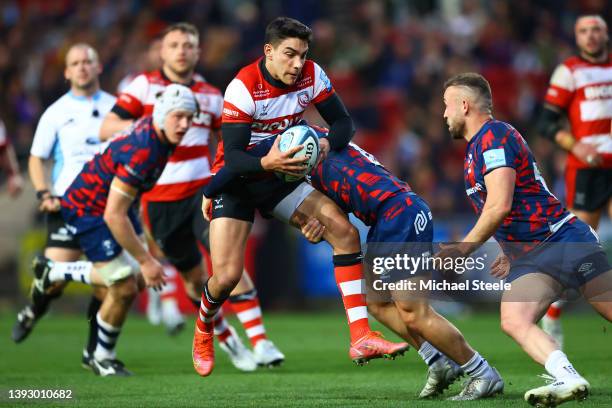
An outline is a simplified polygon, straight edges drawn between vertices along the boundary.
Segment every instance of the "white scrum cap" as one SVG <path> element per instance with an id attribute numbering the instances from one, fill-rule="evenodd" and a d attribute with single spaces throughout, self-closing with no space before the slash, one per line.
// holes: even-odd
<path id="1" fill-rule="evenodd" d="M 165 89 L 161 95 L 155 100 L 153 111 L 153 122 L 160 130 L 164 130 L 164 124 L 167 114 L 174 111 L 179 110 L 191 112 L 195 114 L 198 110 L 198 106 L 194 95 L 188 87 L 178 84 L 170 84 Z"/>

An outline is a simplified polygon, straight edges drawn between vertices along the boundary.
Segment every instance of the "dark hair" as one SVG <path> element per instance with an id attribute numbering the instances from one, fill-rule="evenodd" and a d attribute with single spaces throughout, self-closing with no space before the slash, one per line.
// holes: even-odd
<path id="1" fill-rule="evenodd" d="M 488 81 L 481 75 L 477 73 L 470 72 L 468 73 L 463 73 L 453 76 L 444 83 L 444 90 L 452 86 L 465 87 L 476 93 L 477 98 L 476 103 L 480 110 L 488 113 L 492 113 L 492 92 Z"/>
<path id="2" fill-rule="evenodd" d="M 310 44 L 312 40 L 312 31 L 309 27 L 294 19 L 287 17 L 277 17 L 267 25 L 265 33 L 265 42 L 276 46 L 283 40 L 287 38 L 298 38 L 305 41 Z"/>
<path id="3" fill-rule="evenodd" d="M 159 37 L 163 39 L 169 32 L 179 31 L 186 34 L 190 34 L 195 36 L 199 42 L 199 33 L 197 29 L 193 24 L 185 22 L 178 22 L 180 23 L 175 23 L 168 26 L 162 31 Z"/>

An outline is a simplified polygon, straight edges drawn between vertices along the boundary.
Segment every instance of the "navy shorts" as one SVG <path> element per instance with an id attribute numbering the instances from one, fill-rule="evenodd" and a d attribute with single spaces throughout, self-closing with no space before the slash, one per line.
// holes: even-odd
<path id="1" fill-rule="evenodd" d="M 506 281 L 511 282 L 524 275 L 537 272 L 547 274 L 559 282 L 566 288 L 577 289 L 596 277 L 610 270 L 610 266 L 605 252 L 596 234 L 586 223 L 575 218 L 567 222 L 546 241 L 542 243 L 525 255 L 511 262 L 511 269 Z"/>
<path id="2" fill-rule="evenodd" d="M 413 193 L 403 193 L 388 199 L 383 203 L 378 211 L 378 218 L 375 225 L 370 228 L 367 239 L 366 263 L 369 272 L 384 282 L 394 282 L 404 279 L 409 279 L 418 275 L 429 274 L 431 271 L 422 260 L 430 258 L 433 253 L 433 223 L 431 211 L 423 199 Z M 418 264 L 408 260 L 408 258 L 421 259 Z M 394 267 L 388 267 L 392 262 Z M 387 261 L 392 258 L 395 262 Z"/>
<path id="3" fill-rule="evenodd" d="M 104 262 L 112 260 L 124 250 L 115 239 L 102 216 L 79 216 L 74 212 L 65 207 L 62 207 L 62 215 L 70 232 L 75 236 L 79 243 L 80 247 L 90 262 Z M 133 205 L 128 211 L 128 216 L 137 235 L 142 235 L 142 228 L 135 208 Z"/>

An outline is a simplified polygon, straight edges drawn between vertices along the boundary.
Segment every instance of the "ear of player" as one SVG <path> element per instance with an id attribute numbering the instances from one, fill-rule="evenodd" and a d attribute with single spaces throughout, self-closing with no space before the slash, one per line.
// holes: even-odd
<path id="1" fill-rule="evenodd" d="M 297 146 L 303 145 L 303 149 L 292 155 L 295 157 L 304 156 L 306 168 L 301 177 L 280 173 L 275 174 L 286 182 L 293 182 L 299 180 L 312 171 L 317 162 L 319 153 L 319 145 L 318 136 L 311 127 L 304 125 L 298 125 L 290 128 L 282 133 L 279 145 L 279 151 L 285 152 Z"/>

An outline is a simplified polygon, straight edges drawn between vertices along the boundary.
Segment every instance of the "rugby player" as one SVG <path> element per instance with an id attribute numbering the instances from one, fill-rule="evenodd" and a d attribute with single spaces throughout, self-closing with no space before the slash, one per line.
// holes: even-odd
<path id="1" fill-rule="evenodd" d="M 217 135 L 220 127 L 223 98 L 220 91 L 205 81 L 195 70 L 199 57 L 199 33 L 193 25 L 186 23 L 177 23 L 167 27 L 161 37 L 161 69 L 138 75 L 120 94 L 116 103 L 102 125 L 101 139 L 111 138 L 115 132 L 128 126 L 136 119 L 151 112 L 157 94 L 170 84 L 179 83 L 189 87 L 197 98 L 200 110 L 185 138 L 174 152 L 156 185 L 152 190 L 142 195 L 141 202 L 144 223 L 157 248 L 180 273 L 184 280 L 187 293 L 194 304 L 199 308 L 201 290 L 207 276 L 206 264 L 198 245 L 198 239 L 208 248 L 208 240 L 204 238 L 208 226 L 203 220 L 200 212 L 201 202 L 201 188 L 210 180 L 209 145 Z M 236 367 L 245 371 L 254 371 L 258 365 L 279 365 L 285 357 L 267 337 L 263 323 L 257 292 L 245 272 L 240 286 L 233 293 L 230 301 L 238 310 L 237 315 L 244 325 L 254 347 L 252 352 L 246 348 L 222 315 L 218 314 L 215 331 L 221 346 Z"/>
<path id="2" fill-rule="evenodd" d="M 272 138 L 299 121 L 308 105 L 314 105 L 330 126 L 329 137 L 321 141 L 321 153 L 323 157 L 331 150 L 341 149 L 347 145 L 354 132 L 353 122 L 327 76 L 317 64 L 306 58 L 312 35 L 311 29 L 296 20 L 285 17 L 279 17 L 270 22 L 266 29 L 263 57 L 243 68 L 227 87 L 224 100 L 222 132 L 223 146 L 217 150 L 214 171 L 226 167 L 229 177 L 240 176 L 218 193 L 214 184 L 209 184 L 205 193 L 206 200 L 213 199 L 210 232 L 211 255 L 214 273 L 204 286 L 199 317 L 196 322 L 192 352 L 195 369 L 200 376 L 208 376 L 214 368 L 214 349 L 212 339 L 212 322 L 217 312 L 239 281 L 243 270 L 245 245 L 253 222 L 256 209 L 265 216 L 272 216 L 298 227 L 315 215 L 326 228 L 324 237 L 332 246 L 335 254 L 333 258 L 336 281 L 340 288 L 348 320 L 351 340 L 350 357 L 357 362 L 364 362 L 372 358 L 398 355 L 409 347 L 406 343 L 395 344 L 387 341 L 369 328 L 365 295 L 361 285 L 348 284 L 362 280 L 362 259 L 358 233 L 342 212 L 332 201 L 303 182 L 284 182 L 274 175 L 275 171 L 294 174 L 304 171 L 303 157 L 290 158 L 299 150 L 299 146 L 283 153 L 278 149 L 278 137 L 269 153 L 260 159 L 246 153 L 247 147 L 268 138 Z"/>
<path id="3" fill-rule="evenodd" d="M 310 174 L 308 178 L 312 186 L 334 201 L 346 213 L 352 213 L 370 228 L 367 239 L 366 259 L 368 264 L 366 280 L 371 291 L 368 297 L 368 310 L 378 320 L 412 345 L 429 367 L 427 382 L 420 394 L 419 398 L 431 398 L 439 395 L 465 372 L 470 378 L 461 393 L 450 400 L 473 400 L 492 396 L 503 391 L 504 384 L 498 372 L 468 344 L 457 328 L 433 310 L 428 301 L 427 294 L 419 291 L 398 290 L 381 292 L 373 288 L 371 261 L 374 257 L 392 257 L 399 252 L 416 258 L 432 256 L 433 226 L 432 215 L 426 203 L 403 181 L 394 176 L 370 154 L 351 142 L 345 149 L 331 152 Z M 379 276 L 383 282 L 396 282 L 400 280 L 410 280 L 416 283 L 423 279 L 429 279 L 430 273 L 427 268 L 407 273 L 388 271 Z M 315 217 L 302 226 L 302 231 L 306 238 L 315 243 L 322 238 L 325 228 Z M 260 143 L 248 152 L 253 155 L 263 156 L 271 144 L 269 140 Z M 327 129 L 313 126 L 321 139 L 327 137 Z"/>
<path id="4" fill-rule="evenodd" d="M 29 175 L 40 203 L 39 208 L 45 215 L 47 234 L 44 256 L 53 261 L 69 262 L 78 260 L 83 253 L 76 238 L 66 227 L 60 212 L 60 198 L 87 161 L 103 150 L 103 145 L 97 136 L 103 117 L 108 113 L 115 102 L 115 98 L 100 89 L 99 78 L 102 69 L 96 50 L 84 43 L 79 43 L 70 47 L 66 55 L 65 79 L 70 82 L 70 90 L 45 110 L 38 124 L 31 149 L 29 161 Z M 31 291 L 31 304 L 25 306 L 18 314 L 12 333 L 12 339 L 18 343 L 24 340 L 31 332 L 35 324 L 46 312 L 52 299 L 60 296 L 65 285 L 58 284 L 47 292 Z M 98 311 L 105 292 L 104 288 L 93 288 L 96 295 L 92 297 L 87 315 L 90 326 L 90 332 L 87 346 L 83 352 L 83 365 L 87 368 L 95 345 L 95 335 L 97 328 L 95 316 Z M 53 160 L 50 185 L 45 165 L 46 160 Z"/>
<path id="5" fill-rule="evenodd" d="M 149 252 L 140 237 L 141 229 L 136 211 L 138 195 L 153 188 L 175 148 L 185 136 L 197 111 L 197 103 L 190 89 L 181 85 L 173 84 L 168 86 L 155 102 L 152 114 L 137 121 L 125 134 L 114 139 L 103 152 L 88 162 L 67 189 L 61 201 L 61 211 L 68 230 L 73 234 L 90 262 L 55 262 L 43 257 L 37 259 L 34 267 L 36 291 L 45 291 L 53 282 L 76 280 L 89 284 L 105 286 L 109 290 L 96 317 L 98 326 L 97 343 L 91 362 L 92 370 L 99 376 L 125 376 L 132 375 L 116 357 L 115 348 L 130 306 L 138 291 L 139 280 L 149 287 L 160 288 L 164 283 L 163 267 Z"/>
<path id="6" fill-rule="evenodd" d="M 568 153 L 565 172 L 566 206 L 582 221 L 597 229 L 602 212 L 606 210 L 612 219 L 612 139 L 610 123 L 612 116 L 612 60 L 608 48 L 609 37 L 607 24 L 600 15 L 585 15 L 578 18 L 575 24 L 575 40 L 580 54 L 568 58 L 556 68 L 552 75 L 542 111 L 538 122 L 539 134 L 555 142 Z M 563 304 L 561 300 L 552 304 L 541 321 L 543 329 L 554 337 L 562 347 L 563 335 L 559 318 Z M 564 115 L 569 122 L 569 129 L 564 128 L 562 121 Z"/>
<path id="7" fill-rule="evenodd" d="M 500 312 L 502 330 L 516 341 L 533 360 L 543 365 L 551 377 L 551 384 L 527 391 L 524 398 L 531 404 L 541 406 L 553 406 L 572 399 L 586 399 L 591 386 L 577 371 L 554 339 L 539 328 L 536 324 L 564 288 L 577 288 L 598 313 L 608 320 L 612 319 L 612 271 L 596 234 L 590 227 L 564 208 L 549 191 L 538 169 L 533 155 L 522 136 L 511 125 L 494 119 L 492 115 L 493 104 L 490 86 L 484 77 L 475 73 L 464 73 L 451 78 L 444 85 L 445 117 L 452 139 L 465 139 L 467 143 L 464 171 L 465 185 L 469 200 L 479 217 L 475 225 L 461 242 L 443 247 L 438 257 L 467 256 L 491 237 L 498 241 L 503 251 L 492 266 L 492 274 L 511 283 L 511 288 L 503 293 Z"/>

